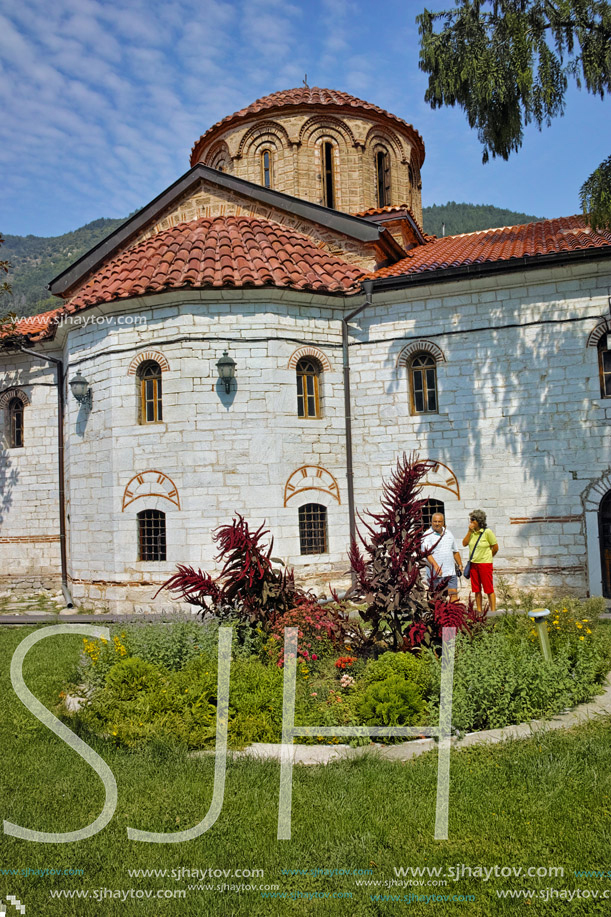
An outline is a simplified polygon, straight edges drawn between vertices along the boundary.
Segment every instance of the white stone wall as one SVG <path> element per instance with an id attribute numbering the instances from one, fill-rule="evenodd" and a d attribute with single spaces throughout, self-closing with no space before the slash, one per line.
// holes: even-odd
<path id="1" fill-rule="evenodd" d="M 484 508 L 501 547 L 494 566 L 512 585 L 554 587 L 584 593 L 589 587 L 583 493 L 608 472 L 611 462 L 611 402 L 600 397 L 597 348 L 586 346 L 589 334 L 609 309 L 610 270 L 602 264 L 522 273 L 484 279 L 415 287 L 409 291 L 375 294 L 374 304 L 352 327 L 350 357 L 352 370 L 356 497 L 359 508 L 375 506 L 380 490 L 380 475 L 387 474 L 401 452 L 417 450 L 421 455 L 449 466 L 458 481 L 460 496 L 439 486 L 425 486 L 423 496 L 445 501 L 448 526 L 460 541 L 466 532 L 470 510 Z M 407 366 L 400 359 L 401 350 L 420 339 L 440 347 L 444 359 L 437 362 L 439 414 L 410 415 Z M 591 558 L 598 553 L 598 544 L 589 546 Z"/>
<path id="2" fill-rule="evenodd" d="M 28 589 L 57 587 L 60 582 L 57 441 L 57 394 L 54 369 L 21 353 L 3 356 L 0 365 L 0 401 L 9 399 L 13 390 L 21 392 L 29 402 L 24 409 L 24 445 L 20 448 L 10 448 L 8 406 L 0 406 L 0 589 L 12 585 Z"/>
<path id="3" fill-rule="evenodd" d="M 76 598 L 125 608 L 125 602 L 148 605 L 155 590 L 182 562 L 206 569 L 214 567 L 215 547 L 211 532 L 239 511 L 256 527 L 265 520 L 275 538 L 274 555 L 287 559 L 305 578 L 313 571 L 344 569 L 348 525 L 345 480 L 344 427 L 339 299 L 276 293 L 273 304 L 268 294 L 175 293 L 104 309 L 107 319 L 115 311 L 117 320 L 71 327 L 67 343 L 71 374 L 78 368 L 92 385 L 93 405 L 90 411 L 68 398 L 66 433 L 69 471 L 70 569 Z M 303 345 L 317 345 L 329 368 L 322 374 L 322 418 L 308 421 L 297 417 L 295 369 L 288 366 L 292 354 Z M 163 423 L 142 425 L 138 421 L 138 382 L 129 365 L 142 354 L 158 354 L 168 367 L 162 374 Z M 299 552 L 298 506 L 314 501 L 328 506 L 329 554 L 302 558 Z M 167 514 L 167 561 L 163 564 L 138 562 L 137 512 L 157 508 Z M 226 395 L 218 380 L 216 363 L 226 346 L 237 365 L 234 391 Z M 319 481 L 314 470 L 305 481 L 309 489 L 295 494 L 284 507 L 285 486 L 290 476 L 304 466 L 325 469 Z M 146 475 L 135 500 L 123 509 L 125 490 L 136 475 L 154 471 L 164 476 Z M 146 324 L 119 324 L 119 316 L 132 305 Z M 311 489 L 334 479 L 338 482 L 340 503 L 332 493 Z M 177 489 L 174 503 L 163 494 Z M 157 600 L 168 604 L 166 593 Z"/>
<path id="4" fill-rule="evenodd" d="M 306 582 L 339 584 L 347 569 L 348 514 L 346 484 L 341 335 L 342 299 L 275 291 L 181 292 L 105 306 L 84 313 L 87 325 L 63 325 L 52 353 L 63 353 L 69 379 L 79 369 L 92 385 L 93 408 L 80 407 L 68 392 L 65 424 L 69 576 L 77 602 L 120 610 L 153 607 L 152 595 L 180 561 L 205 569 L 215 568 L 214 529 L 240 511 L 254 527 L 265 520 L 275 538 L 274 555 L 286 559 Z M 513 585 L 600 592 L 596 514 L 598 502 L 611 486 L 610 402 L 600 397 L 596 347 L 586 346 L 588 336 L 608 310 L 610 274 L 603 263 L 534 271 L 374 294 L 374 304 L 351 324 L 351 367 L 356 509 L 376 509 L 382 480 L 403 451 L 415 451 L 442 464 L 423 494 L 445 501 L 448 525 L 461 541 L 471 509 L 483 507 L 501 545 L 495 567 Z M 0 365 L 2 391 L 19 385 L 27 395 L 25 449 L 1 452 L 0 581 L 35 585 L 59 581 L 59 542 L 57 515 L 56 404 L 52 370 L 24 356 L 2 355 Z M 438 353 L 439 414 L 410 415 L 405 348 L 423 339 Z M 323 417 L 312 421 L 297 418 L 294 355 L 303 346 L 316 349 L 325 366 L 321 382 Z M 137 360 L 151 353 L 161 354 L 164 423 L 142 426 L 138 421 Z M 298 507 L 311 501 L 328 507 L 329 554 L 307 557 L 299 554 Z M 138 562 L 137 511 L 154 508 L 167 513 L 167 562 Z M 237 364 L 235 388 L 228 397 L 217 380 L 216 362 L 226 347 Z M 170 603 L 165 593 L 156 600 L 157 607 Z M 345 307 L 352 310 L 361 301 L 351 297 Z"/>

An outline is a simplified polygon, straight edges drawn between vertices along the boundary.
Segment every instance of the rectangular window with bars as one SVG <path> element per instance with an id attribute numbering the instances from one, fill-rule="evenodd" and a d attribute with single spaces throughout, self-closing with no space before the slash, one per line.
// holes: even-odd
<path id="1" fill-rule="evenodd" d="M 301 555 L 318 554 L 328 553 L 327 526 L 327 512 L 325 506 L 317 504 L 307 504 L 299 508 L 299 521 L 300 551 Z"/>
<path id="2" fill-rule="evenodd" d="M 139 542 L 138 561 L 166 561 L 166 522 L 164 513 L 157 510 L 146 510 L 138 513 Z"/>

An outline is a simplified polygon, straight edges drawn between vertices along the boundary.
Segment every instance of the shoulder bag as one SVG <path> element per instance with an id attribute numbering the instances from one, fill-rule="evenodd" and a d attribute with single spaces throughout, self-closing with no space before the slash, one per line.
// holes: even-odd
<path id="1" fill-rule="evenodd" d="M 479 537 L 476 542 L 467 562 L 463 570 L 463 573 L 466 578 L 470 578 L 471 566 L 472 558 L 482 537 L 486 530 L 487 529 L 483 529 Z"/>

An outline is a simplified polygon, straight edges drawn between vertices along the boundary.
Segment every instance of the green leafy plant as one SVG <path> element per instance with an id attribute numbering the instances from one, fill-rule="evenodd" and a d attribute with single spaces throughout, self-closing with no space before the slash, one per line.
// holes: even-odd
<path id="1" fill-rule="evenodd" d="M 426 706 L 421 691 L 417 685 L 407 681 L 400 675 L 391 675 L 383 680 L 375 681 L 368 685 L 354 706 L 357 714 L 365 725 L 394 726 L 401 726 L 422 725 Z"/>

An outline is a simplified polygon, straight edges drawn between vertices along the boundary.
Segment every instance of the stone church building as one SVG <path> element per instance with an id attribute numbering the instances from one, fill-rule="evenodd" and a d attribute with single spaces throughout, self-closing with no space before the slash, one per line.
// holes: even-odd
<path id="1" fill-rule="evenodd" d="M 611 233 L 591 231 L 578 216 L 436 239 L 422 229 L 421 174 L 426 152 L 416 128 L 376 106 L 342 92 L 305 87 L 268 95 L 210 127 L 194 144 L 187 173 L 49 284 L 59 308 L 3 328 L 0 362 L 0 586 L 43 587 L 63 585 L 77 603 L 123 610 L 153 606 L 153 594 L 180 562 L 207 569 L 214 568 L 213 530 L 239 512 L 255 525 L 265 520 L 275 539 L 274 553 L 293 565 L 300 580 L 318 584 L 345 582 L 349 536 L 360 511 L 377 506 L 381 484 L 401 453 L 415 450 L 436 463 L 423 488 L 428 512 L 444 509 L 448 525 L 462 540 L 472 508 L 484 508 L 501 547 L 494 566 L 510 584 L 611 596 Z"/>

